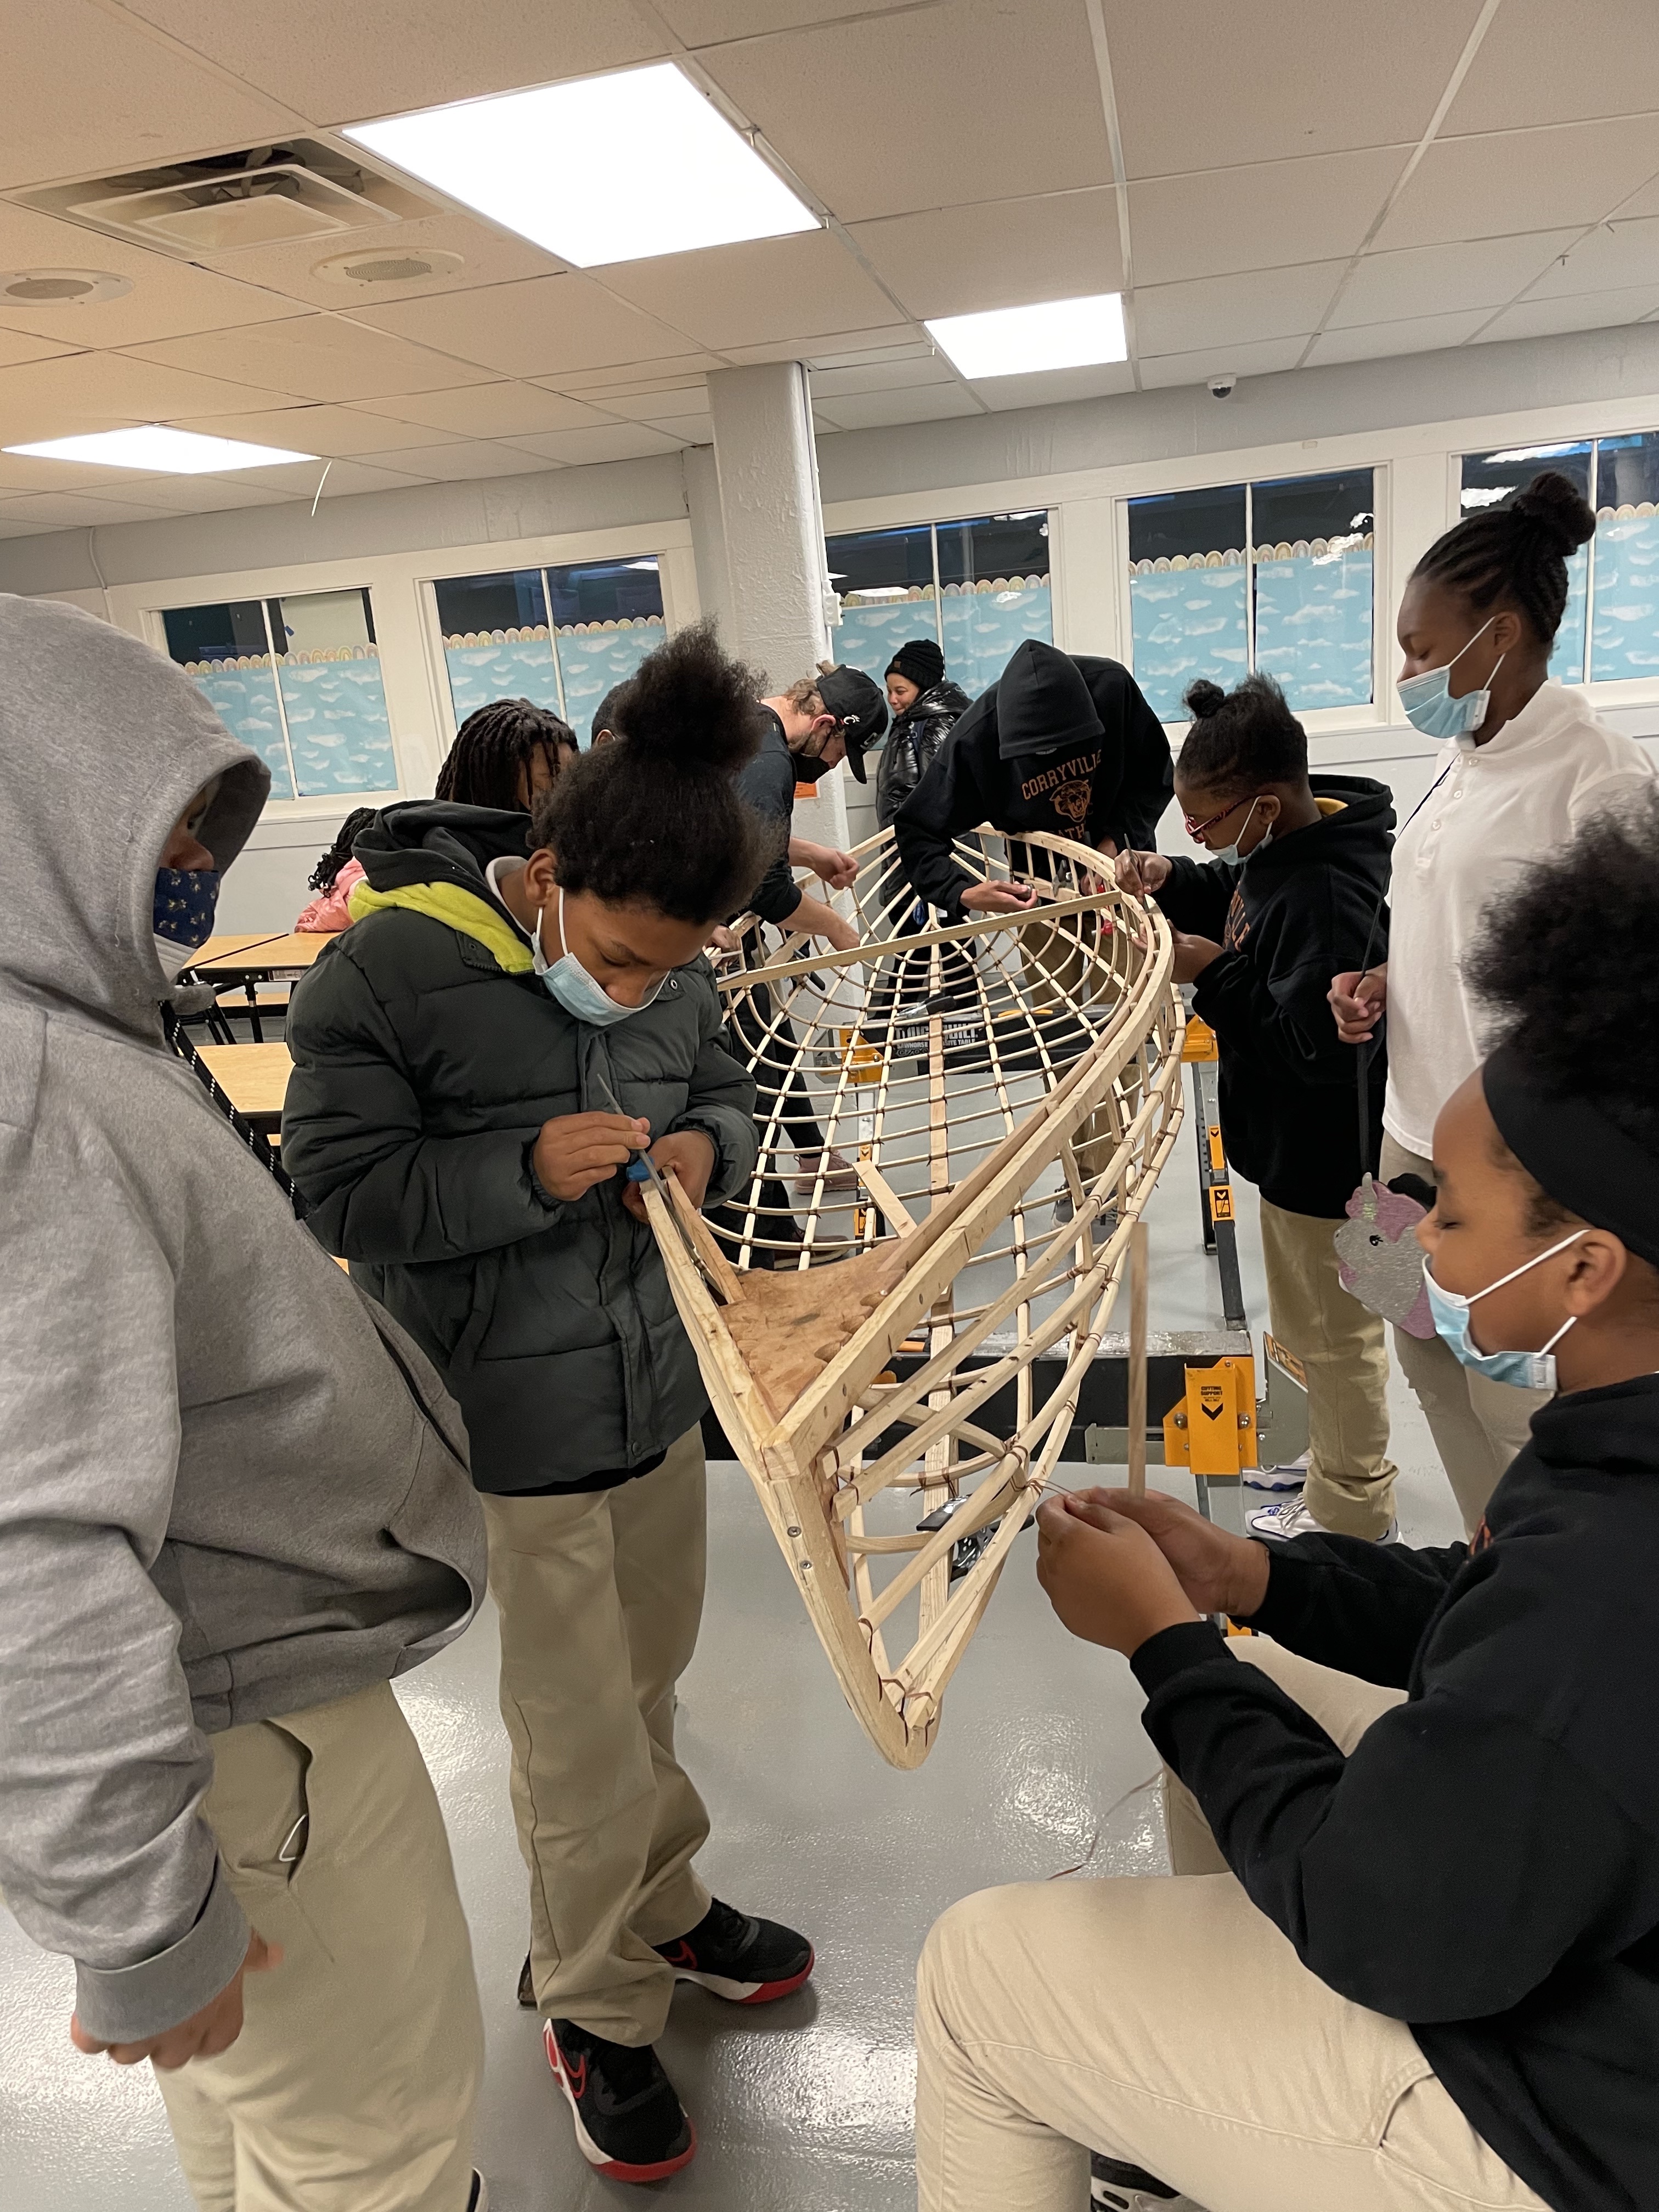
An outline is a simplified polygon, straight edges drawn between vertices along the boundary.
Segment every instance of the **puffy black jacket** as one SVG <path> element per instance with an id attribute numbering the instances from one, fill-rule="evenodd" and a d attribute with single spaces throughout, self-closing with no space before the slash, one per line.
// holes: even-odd
<path id="1" fill-rule="evenodd" d="M 1241 864 L 1176 859 L 1157 900 L 1176 927 L 1224 946 L 1194 986 L 1193 1010 L 1215 1030 L 1220 1048 L 1219 1104 L 1224 1143 L 1234 1164 L 1272 1204 L 1289 1212 L 1335 1220 L 1360 1179 L 1357 1048 L 1340 1042 L 1327 1000 L 1332 975 L 1362 965 L 1387 958 L 1388 915 L 1377 910 L 1389 879 L 1394 813 L 1388 787 L 1367 778 L 1311 777 L 1322 820 L 1257 848 Z M 1368 1063 L 1368 1165 L 1376 1168 L 1387 1060 L 1380 1038 Z"/>
<path id="2" fill-rule="evenodd" d="M 890 824 L 931 764 L 959 716 L 968 709 L 970 702 L 963 690 L 947 678 L 921 694 L 908 709 L 895 718 L 880 755 L 877 780 L 876 807 L 878 827 Z"/>
<path id="3" fill-rule="evenodd" d="M 287 1032 L 295 1065 L 283 1119 L 283 1159 L 310 1203 L 309 1225 L 434 1358 L 462 1407 L 471 1441 L 474 1480 L 485 1492 L 599 1487 L 640 1470 L 701 1418 L 708 1401 L 651 1232 L 623 1209 L 618 1177 L 568 1203 L 546 1196 L 532 1176 L 529 1154 L 544 1121 L 562 1114 L 612 1108 L 648 1118 L 653 1134 L 696 1127 L 716 1146 L 711 1205 L 744 1184 L 757 1158 L 753 1083 L 722 1048 L 722 1008 L 704 958 L 671 974 L 652 1005 L 604 1030 L 572 1018 L 531 972 L 530 946 L 483 874 L 492 858 L 525 855 L 527 817 L 441 802 L 413 802 L 386 810 L 356 846 L 368 880 L 354 893 L 356 920 L 296 988 Z"/>

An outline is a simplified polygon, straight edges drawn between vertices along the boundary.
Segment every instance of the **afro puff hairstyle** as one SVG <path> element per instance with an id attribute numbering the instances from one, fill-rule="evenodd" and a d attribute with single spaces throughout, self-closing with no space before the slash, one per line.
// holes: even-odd
<path id="1" fill-rule="evenodd" d="M 556 879 L 566 890 L 591 893 L 608 904 L 647 906 L 676 920 L 701 923 L 720 921 L 744 908 L 780 848 L 782 825 L 767 822 L 738 795 L 734 776 L 757 751 L 766 726 L 752 672 L 722 651 L 712 621 L 682 629 L 644 659 L 626 688 L 626 730 L 567 765 L 534 811 L 532 847 L 553 849 Z"/>
<path id="2" fill-rule="evenodd" d="M 1486 908 L 1480 935 L 1463 963 L 1464 978 L 1489 1017 L 1486 1050 L 1507 1044 L 1522 1058 L 1539 1091 L 1560 1098 L 1586 1098 L 1659 1164 L 1659 1023 L 1653 1018 L 1651 981 L 1659 941 L 1659 785 L 1592 815 L 1559 853 L 1529 868 L 1516 885 Z M 1566 1218 L 1555 1207 L 1547 1218 Z"/>

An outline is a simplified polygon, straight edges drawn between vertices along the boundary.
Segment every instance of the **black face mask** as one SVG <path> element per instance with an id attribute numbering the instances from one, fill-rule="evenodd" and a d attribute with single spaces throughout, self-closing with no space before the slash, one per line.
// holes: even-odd
<path id="1" fill-rule="evenodd" d="M 803 752 L 794 752 L 793 756 L 795 776 L 798 782 L 815 783 L 827 769 L 827 764 L 821 756 L 809 757 Z"/>

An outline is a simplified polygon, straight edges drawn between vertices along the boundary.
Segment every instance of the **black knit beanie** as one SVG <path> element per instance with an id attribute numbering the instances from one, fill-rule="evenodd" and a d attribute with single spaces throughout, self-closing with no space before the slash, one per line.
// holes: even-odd
<path id="1" fill-rule="evenodd" d="M 915 639 L 906 642 L 898 648 L 884 673 L 890 675 L 895 672 L 917 686 L 919 691 L 925 692 L 941 681 L 945 673 L 945 659 L 939 645 L 932 639 Z"/>

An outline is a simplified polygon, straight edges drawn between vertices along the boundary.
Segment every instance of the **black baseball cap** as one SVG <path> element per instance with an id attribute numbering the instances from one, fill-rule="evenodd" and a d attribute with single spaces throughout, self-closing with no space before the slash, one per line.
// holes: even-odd
<path id="1" fill-rule="evenodd" d="M 842 664 L 818 674 L 815 685 L 827 711 L 836 717 L 838 733 L 845 739 L 848 763 L 860 783 L 867 781 L 863 757 L 866 750 L 879 745 L 889 727 L 890 712 L 884 690 L 861 671 Z"/>

